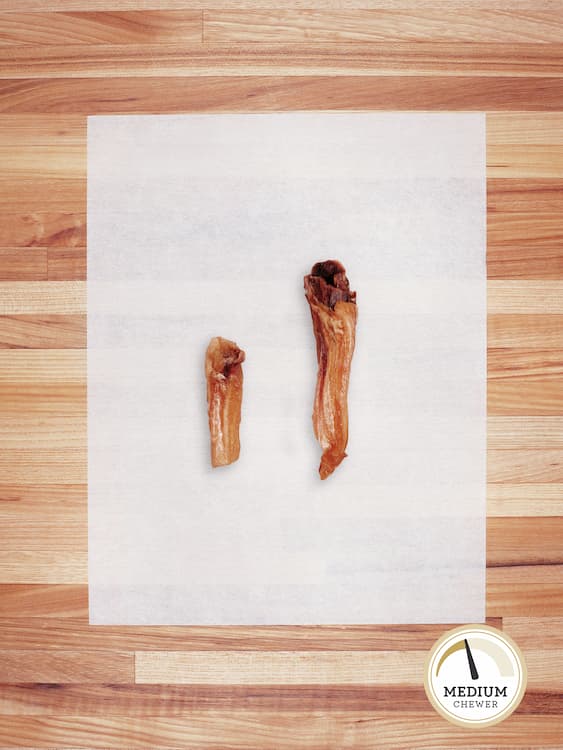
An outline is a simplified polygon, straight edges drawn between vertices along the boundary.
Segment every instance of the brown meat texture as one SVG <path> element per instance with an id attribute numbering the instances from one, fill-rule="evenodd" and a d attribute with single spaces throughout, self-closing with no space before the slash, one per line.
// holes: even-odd
<path id="1" fill-rule="evenodd" d="M 220 337 L 214 337 L 210 342 L 206 351 L 205 369 L 207 388 L 208 415 L 211 446 L 211 462 L 213 467 L 224 466 L 232 463 L 239 458 L 240 452 L 239 425 L 240 427 L 243 386 L 243 378 L 242 363 L 245 359 L 245 353 L 233 342 Z"/>
<path id="2" fill-rule="evenodd" d="M 351 291 L 344 267 L 338 260 L 328 260 L 314 265 L 310 274 L 304 277 L 305 294 L 310 307 L 317 350 L 318 371 L 313 413 L 313 423 L 314 433 L 323 451 L 319 470 L 320 478 L 325 479 L 333 472 L 347 455 L 345 451 L 348 440 L 348 392 L 351 363 L 354 351 L 357 316 L 356 293 Z"/>

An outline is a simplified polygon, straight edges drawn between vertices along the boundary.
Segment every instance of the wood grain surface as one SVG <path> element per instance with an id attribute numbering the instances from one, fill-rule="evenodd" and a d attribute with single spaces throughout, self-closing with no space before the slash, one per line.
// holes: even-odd
<path id="1" fill-rule="evenodd" d="M 563 6 L 554 0 L 287 0 L 281 9 L 271 0 L 214 0 L 213 4 L 179 0 L 0 0 L 0 748 L 208 748 L 325 750 L 347 748 L 562 748 L 563 736 Z M 86 307 L 86 118 L 88 114 L 121 113 L 268 111 L 296 109 L 486 110 L 487 114 L 488 238 L 488 476 L 487 613 L 489 623 L 506 630 L 521 645 L 528 664 L 529 688 L 516 714 L 498 726 L 472 732 L 448 724 L 431 709 L 421 685 L 424 655 L 445 626 L 215 627 L 100 627 L 87 624 Z"/>

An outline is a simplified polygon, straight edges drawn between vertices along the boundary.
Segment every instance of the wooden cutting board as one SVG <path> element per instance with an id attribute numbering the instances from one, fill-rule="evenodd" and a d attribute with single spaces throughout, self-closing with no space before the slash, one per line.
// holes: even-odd
<path id="1" fill-rule="evenodd" d="M 563 11 L 547 0 L 391 1 L 347 2 L 343 10 L 335 0 L 316 2 L 317 10 L 302 10 L 299 0 L 290 0 L 283 11 L 267 0 L 255 11 L 249 3 L 221 0 L 211 6 L 174 0 L 3 0 L 0 4 L 0 634 L 0 743 L 1 747 L 203 748 L 406 748 L 561 747 L 563 740 L 563 85 Z M 529 689 L 516 715 L 499 725 L 473 734 L 448 724 L 431 710 L 422 688 L 421 668 L 427 651 L 444 626 L 280 627 L 263 628 L 89 627 L 87 589 L 85 312 L 86 122 L 87 114 L 288 110 L 292 109 L 484 110 L 488 112 L 489 442 L 487 614 L 491 623 L 506 630 L 522 647 L 528 663 Z"/>

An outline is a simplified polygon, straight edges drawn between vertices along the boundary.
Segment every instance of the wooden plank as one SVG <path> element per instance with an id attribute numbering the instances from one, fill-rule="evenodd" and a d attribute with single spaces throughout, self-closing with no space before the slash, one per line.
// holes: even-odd
<path id="1" fill-rule="evenodd" d="M 545 417 L 520 417 L 512 416 L 500 417 L 490 416 L 487 422 L 487 444 L 489 449 L 518 449 L 522 450 L 539 449 L 563 449 L 563 416 Z"/>
<path id="2" fill-rule="evenodd" d="M 87 494 L 85 485 L 43 484 L 6 484 L 0 485 L 0 524 L 15 523 L 22 529 L 27 519 L 36 524 L 41 524 L 43 528 L 48 524 L 64 528 L 67 524 L 79 527 L 81 523 L 83 528 L 78 529 L 80 536 L 84 533 L 87 523 Z"/>
<path id="3" fill-rule="evenodd" d="M 3 114 L 0 118 L 0 146 L 4 147 L 9 146 L 20 150 L 30 147 L 45 147 L 65 144 L 72 148 L 82 145 L 86 146 L 87 122 L 86 117 L 82 116 L 60 115 L 54 114 L 29 116 L 9 115 Z"/>
<path id="4" fill-rule="evenodd" d="M 11 145 L 0 145 L 0 161 L 5 176 L 9 175 L 10 179 L 19 180 L 34 179 L 38 174 L 43 179 L 84 179 L 86 175 L 86 150 L 82 144 L 71 146 L 65 143 L 43 146 L 28 146 L 24 148 L 15 148 Z"/>
<path id="5" fill-rule="evenodd" d="M 0 439 L 3 449 L 20 449 L 24 448 L 41 450 L 50 448 L 63 449 L 73 449 L 79 451 L 86 451 L 87 443 L 86 418 L 80 414 L 74 418 L 67 416 L 60 416 L 55 413 L 47 415 L 29 414 L 23 414 L 4 416 L 0 423 Z"/>
<path id="6" fill-rule="evenodd" d="M 556 281 L 505 280 L 501 281 L 487 281 L 487 314 L 515 313 L 522 314 L 540 314 L 544 313 L 563 314 L 563 281 Z M 563 275 L 563 265 L 561 270 Z"/>
<path id="7" fill-rule="evenodd" d="M 561 79 L 554 77 L 470 77 L 387 76 L 379 77 L 351 76 L 319 76 L 207 77 L 187 76 L 181 77 L 110 78 L 8 79 L 0 81 L 0 113 L 23 114 L 67 113 L 72 114 L 172 113 L 195 111 L 228 112 L 306 110 L 312 109 L 329 110 L 353 109 L 362 110 L 449 110 L 478 111 L 489 110 L 558 111 L 561 107 Z"/>
<path id="8" fill-rule="evenodd" d="M 84 348 L 86 344 L 86 315 L 1 315 L 0 320 L 0 348 L 36 348 L 49 349 Z"/>
<path id="9" fill-rule="evenodd" d="M 253 42 L 204 45 L 199 43 L 88 44 L 0 46 L 0 77 L 4 79 L 165 76 L 248 76 L 279 75 L 283 76 L 340 75 L 371 76 L 402 75 L 558 77 L 562 76 L 563 44 L 517 43 L 509 45 L 496 45 L 468 42 L 404 42 L 399 41 L 371 42 L 345 41 L 328 45 L 307 40 L 289 44 Z"/>
<path id="10" fill-rule="evenodd" d="M 543 649 L 543 644 L 539 641 L 534 650 L 525 650 L 525 656 L 528 672 L 528 684 L 532 689 L 540 687 L 545 690 L 561 690 L 561 675 L 563 672 L 563 649 Z"/>
<path id="11" fill-rule="evenodd" d="M 511 483 L 539 483 L 546 482 L 563 483 L 563 450 L 493 450 L 488 450 L 488 467 L 487 478 L 490 483 L 506 482 Z"/>
<path id="12" fill-rule="evenodd" d="M 53 416 L 66 417 L 72 420 L 80 418 L 86 419 L 86 382 L 78 384 L 61 382 L 61 383 L 48 384 L 4 383 L 0 391 L 0 410 L 3 419 L 26 417 L 30 417 L 34 415 L 42 415 L 46 418 Z"/>
<path id="13" fill-rule="evenodd" d="M 492 146 L 505 145 L 563 145 L 563 112 L 544 114 L 516 112 L 512 113 L 487 113 L 487 144 Z"/>
<path id="14" fill-rule="evenodd" d="M 503 620 L 503 630 L 514 639 L 522 649 L 537 650 L 540 646 L 542 650 L 557 649 L 563 649 L 563 617 L 508 617 Z"/>
<path id="15" fill-rule="evenodd" d="M 87 480 L 87 458 L 86 451 L 82 449 L 70 448 L 39 448 L 20 447 L 3 449 L 0 455 L 0 473 L 4 482 L 13 484 L 22 482 L 39 483 L 68 483 L 72 484 L 83 483 Z"/>
<path id="16" fill-rule="evenodd" d="M 0 182 L 0 206 L 2 206 L 2 216 L 9 214 L 22 214 L 26 216 L 37 214 L 77 213 L 83 216 L 86 212 L 86 181 L 85 177 L 77 178 L 45 178 L 37 174 L 34 179 L 18 179 L 4 180 Z M 2 243 L 10 246 L 20 244 L 9 239 Z M 11 234 L 15 230 L 9 230 Z"/>
<path id="17" fill-rule="evenodd" d="M 53 248 L 53 253 L 58 249 L 70 252 L 75 251 L 85 253 L 86 233 L 86 215 L 77 213 L 64 213 L 60 212 L 50 213 L 40 211 L 28 213 L 0 213 L 0 247 L 7 248 L 6 252 L 15 252 L 20 248 Z"/>
<path id="18" fill-rule="evenodd" d="M 252 653 L 215 650 L 211 652 L 183 652 L 137 651 L 135 655 L 135 683 L 202 684 L 214 685 L 229 684 L 245 684 L 249 685 L 276 684 L 415 684 L 418 680 L 416 675 L 422 672 L 426 654 L 422 651 L 399 652 L 371 651 L 308 652 L 298 651 L 273 652 L 261 651 Z"/>
<path id="19" fill-rule="evenodd" d="M 563 547 L 561 543 L 563 531 L 563 518 L 559 517 L 543 518 L 489 518 L 487 524 L 487 565 L 491 567 L 518 566 L 532 566 L 559 565 L 563 564 Z"/>
<path id="20" fill-rule="evenodd" d="M 224 709 L 239 709 L 282 712 L 289 711 L 398 711 L 410 713 L 428 710 L 428 700 L 421 685 L 416 687 L 388 685 L 382 691 L 379 686 L 327 685 L 304 686 L 300 685 L 285 686 L 203 685 L 92 685 L 60 684 L 54 691 L 49 685 L 40 684 L 0 684 L 0 715 L 68 715 L 77 714 L 85 716 L 108 715 L 149 716 L 183 716 L 195 710 Z M 543 714 L 555 713 L 556 702 L 553 695 L 544 694 Z"/>
<path id="21" fill-rule="evenodd" d="M 371 750 L 375 747 L 397 750 L 415 747 L 419 750 L 447 750 L 475 748 L 475 731 L 452 727 L 432 709 L 403 717 L 381 713 L 375 717 L 371 711 L 276 712 L 226 709 L 222 710 L 196 711 L 181 717 L 43 716 L 14 716 L 0 717 L 0 742 L 12 744 L 16 737 L 18 745 L 36 748 L 102 748 L 110 750 L 182 747 L 186 750 L 199 750 L 232 747 L 242 750 L 257 748 L 261 750 L 325 750 L 329 748 L 352 747 L 356 750 Z M 515 715 L 507 722 L 486 729 L 487 745 L 492 748 L 530 748 L 530 737 L 544 750 L 559 748 L 563 722 L 560 716 Z M 483 748 L 483 736 L 479 734 L 479 747 Z"/>
<path id="22" fill-rule="evenodd" d="M 563 315 L 545 315 L 493 314 L 488 316 L 488 344 L 489 348 L 517 347 L 543 349 L 563 349 Z"/>
<path id="23" fill-rule="evenodd" d="M 0 315 L 35 315 L 39 314 L 76 316 L 86 313 L 86 291 L 85 284 L 80 282 L 20 282 L 11 282 L 9 283 L 0 283 Z"/>
<path id="24" fill-rule="evenodd" d="M 18 11 L 85 11 L 93 9 L 101 11 L 148 10 L 159 9 L 164 10 L 185 9 L 187 0 L 0 0 L 0 10 L 9 12 Z M 450 12 L 471 8 L 478 9 L 484 7 L 506 10 L 506 0 L 401 0 L 400 7 L 409 10 L 432 9 L 441 8 Z M 342 8 L 342 0 L 286 0 L 284 8 L 329 10 Z M 510 8 L 522 11 L 553 11 L 554 5 L 553 0 L 513 0 Z M 346 0 L 346 8 L 396 9 L 397 4 L 396 0 Z M 255 0 L 213 0 L 213 7 L 219 9 L 254 9 L 256 5 Z M 200 9 L 209 8 L 209 0 L 191 0 L 190 7 Z M 279 5 L 275 0 L 261 0 L 259 7 L 277 9 Z"/>
<path id="25" fill-rule="evenodd" d="M 563 615 L 563 565 L 534 565 L 529 567 L 514 566 L 510 567 L 492 567 L 487 569 L 487 594 L 486 603 L 488 616 L 534 616 L 538 617 Z"/>
<path id="26" fill-rule="evenodd" d="M 34 248 L 22 248 L 6 249 L 0 248 L 0 281 L 22 281 L 47 280 L 47 253 L 46 249 Z"/>
<path id="27" fill-rule="evenodd" d="M 487 146 L 487 176 L 493 178 L 504 178 L 559 179 L 563 177 L 563 145 L 531 144 L 522 143 L 509 146 L 505 144 Z"/>
<path id="28" fill-rule="evenodd" d="M 413 10 L 397 9 L 319 11 L 315 10 L 225 10 L 207 9 L 203 11 L 203 38 L 206 43 L 290 42 L 311 41 L 330 43 L 345 41 L 444 41 L 459 42 L 476 41 L 488 43 L 541 42 L 560 42 L 563 37 L 563 17 L 552 12 L 520 13 L 515 10 L 509 14 L 499 10 L 482 7 L 477 10 L 468 9 L 446 14 L 441 8 Z"/>
<path id="29" fill-rule="evenodd" d="M 49 247 L 48 252 L 47 269 L 49 281 L 86 280 L 87 264 L 87 255 L 85 247 Z"/>
<path id="30" fill-rule="evenodd" d="M 202 11 L 193 10 L 157 11 L 93 12 L 49 12 L 21 13 L 13 12 L 0 14 L 0 45 L 43 45 L 80 43 L 89 45 L 118 43 L 123 44 L 143 44 L 175 41 L 181 43 L 200 42 L 202 37 Z"/>
<path id="31" fill-rule="evenodd" d="M 490 483 L 487 488 L 487 514 L 489 518 L 501 516 L 563 516 L 563 484 L 498 484 Z"/>
<path id="32" fill-rule="evenodd" d="M 563 357 L 559 349 L 550 350 L 518 348 L 488 348 L 487 364 L 489 383 L 493 380 L 517 377 L 526 378 L 530 381 L 551 381 L 563 374 Z"/>
<path id="33" fill-rule="evenodd" d="M 532 248 L 507 246 L 490 247 L 487 251 L 487 274 L 489 279 L 562 279 L 563 246 L 555 247 L 536 246 Z"/>
<path id="34" fill-rule="evenodd" d="M 84 553 L 87 549 L 87 526 L 85 517 L 73 522 L 66 520 L 64 524 L 55 516 L 48 520 L 33 520 L 28 516 L 24 514 L 16 517 L 2 519 L 2 552 L 7 553 L 12 552 L 16 560 L 19 551 L 24 550 L 28 552 L 48 552 L 57 550 L 64 554 L 69 553 Z"/>
<path id="35" fill-rule="evenodd" d="M 19 550 L 16 556 L 13 552 L 6 552 L 0 547 L 0 584 L 85 584 L 87 580 L 87 572 L 88 568 L 86 550 L 79 552 L 70 552 L 53 549 L 45 550 Z"/>
<path id="36" fill-rule="evenodd" d="M 0 609 L 3 617 L 15 617 L 30 618 L 34 617 L 47 618 L 51 617 L 60 618 L 68 617 L 84 622 L 88 622 L 88 585 L 48 584 L 27 584 L 5 583 L 0 585 Z"/>
<path id="37" fill-rule="evenodd" d="M 344 626 L 256 626 L 242 627 L 152 626 L 148 627 L 114 626 L 94 626 L 72 618 L 42 618 L 28 617 L 0 617 L 0 637 L 4 649 L 74 649 L 78 643 L 83 650 L 103 649 L 117 651 L 143 650 L 150 651 L 237 651 L 252 652 L 264 650 L 270 652 L 285 651 L 407 651 L 428 649 L 449 626 L 445 625 L 400 625 L 390 626 L 366 625 Z M 500 619 L 490 619 L 489 624 L 500 627 Z"/>
<path id="38" fill-rule="evenodd" d="M 487 182 L 487 206 L 489 214 L 496 212 L 503 213 L 519 213 L 529 211 L 550 214 L 563 210 L 563 179 L 498 178 L 488 177 Z"/>
<path id="39" fill-rule="evenodd" d="M 85 386 L 86 370 L 86 355 L 85 351 L 67 350 L 51 350 L 45 351 L 23 350 L 10 351 L 0 350 L 0 384 L 9 384 L 21 387 L 25 385 L 46 385 L 61 384 Z"/>
<path id="40" fill-rule="evenodd" d="M 559 220 L 561 218 L 555 214 L 542 213 L 538 214 L 533 211 L 518 213 L 493 213 L 488 217 L 487 238 L 489 246 L 496 248 L 507 246 L 511 247 L 528 248 L 533 252 L 537 246 L 558 251 L 563 243 L 563 231 Z M 554 155 L 552 164 L 556 163 L 556 155 Z M 563 277 L 563 267 L 561 273 Z"/>
<path id="41" fill-rule="evenodd" d="M 152 716 L 169 717 L 186 715 L 193 711 L 220 709 L 238 709 L 285 712 L 290 711 L 369 711 L 373 714 L 385 712 L 411 715 L 412 720 L 416 721 L 418 713 L 428 711 L 428 700 L 422 686 L 386 686 L 383 690 L 378 686 L 328 685 L 305 686 L 301 685 L 284 686 L 206 685 L 91 685 L 59 684 L 55 690 L 48 684 L 0 684 L 0 715 L 71 715 Z M 561 712 L 563 698 L 560 693 L 529 689 L 518 711 L 518 715 L 527 714 L 556 715 Z"/>
<path id="42" fill-rule="evenodd" d="M 488 382 L 487 393 L 487 407 L 489 416 L 505 416 L 509 415 L 534 416 L 543 416 L 547 417 L 561 415 L 563 411 L 563 377 L 537 376 L 532 380 L 526 377 L 515 377 L 508 379 L 493 379 Z"/>
<path id="43" fill-rule="evenodd" d="M 134 678 L 134 654 L 105 651 L 92 652 L 76 650 L 72 651 L 50 651 L 0 650 L 0 682 L 37 682 L 50 683 L 65 682 L 69 683 L 92 682 L 131 683 Z"/>

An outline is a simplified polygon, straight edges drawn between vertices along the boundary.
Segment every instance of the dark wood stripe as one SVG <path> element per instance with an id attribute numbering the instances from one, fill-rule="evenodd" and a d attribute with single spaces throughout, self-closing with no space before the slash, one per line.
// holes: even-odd
<path id="1" fill-rule="evenodd" d="M 7 79 L 0 82 L 0 113 L 66 113 L 70 114 L 169 113 L 196 111 L 230 112 L 322 109 L 397 110 L 503 110 L 558 111 L 562 105 L 562 78 L 489 77 L 359 76 L 296 76 L 232 77 L 209 76 L 205 77 L 86 78 L 36 79 Z"/>

